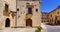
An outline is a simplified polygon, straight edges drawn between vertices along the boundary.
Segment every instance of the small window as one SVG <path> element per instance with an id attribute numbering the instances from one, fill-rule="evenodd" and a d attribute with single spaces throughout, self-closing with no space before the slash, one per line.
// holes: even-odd
<path id="1" fill-rule="evenodd" d="M 5 10 L 8 11 L 9 7 L 6 3 L 5 6 Z"/>
<path id="2" fill-rule="evenodd" d="M 32 8 L 28 8 L 28 13 L 31 14 L 32 14 Z"/>
<path id="3" fill-rule="evenodd" d="M 36 12 L 38 12 L 38 9 L 36 9 Z"/>
<path id="4" fill-rule="evenodd" d="M 57 17 L 54 18 L 57 20 Z"/>
<path id="5" fill-rule="evenodd" d="M 19 9 L 16 10 L 19 11 Z"/>
<path id="6" fill-rule="evenodd" d="M 59 14 L 59 12 L 56 13 Z"/>
<path id="7" fill-rule="evenodd" d="M 25 4 L 29 4 L 31 3 L 27 3 Z"/>
<path id="8" fill-rule="evenodd" d="M 52 18 L 52 15 L 51 16 Z"/>

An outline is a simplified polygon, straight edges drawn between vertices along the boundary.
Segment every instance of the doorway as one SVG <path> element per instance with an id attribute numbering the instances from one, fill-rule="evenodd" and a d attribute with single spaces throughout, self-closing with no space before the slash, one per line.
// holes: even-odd
<path id="1" fill-rule="evenodd" d="M 32 27 L 32 20 L 31 19 L 27 19 L 26 22 L 26 26 Z"/>
<path id="2" fill-rule="evenodd" d="M 60 25 L 60 21 L 58 19 L 57 24 Z"/>
<path id="3" fill-rule="evenodd" d="M 8 17 L 5 22 L 5 27 L 10 27 L 10 19 Z"/>

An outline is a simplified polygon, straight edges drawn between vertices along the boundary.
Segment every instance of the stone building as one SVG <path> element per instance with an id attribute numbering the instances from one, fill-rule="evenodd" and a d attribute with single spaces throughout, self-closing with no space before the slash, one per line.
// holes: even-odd
<path id="1" fill-rule="evenodd" d="M 42 18 L 42 23 L 48 23 L 49 22 L 48 19 L 49 21 L 48 17 L 49 13 L 47 12 L 40 12 L 42 13 L 42 17 L 41 20 Z"/>
<path id="2" fill-rule="evenodd" d="M 40 0 L 0 0 L 0 5 L 1 3 L 0 7 L 0 11 L 1 9 L 0 14 L 0 28 L 13 27 L 35 27 L 39 26 L 41 22 L 41 18 L 40 5 Z"/>
<path id="3" fill-rule="evenodd" d="M 0 0 L 0 5 L 1 3 L 0 8 L 0 28 L 11 27 L 15 26 L 15 25 L 14 22 L 15 24 L 16 12 L 16 0 L 11 1 L 13 0 Z M 14 2 L 14 3 L 13 4 L 13 2 Z"/>
<path id="4" fill-rule="evenodd" d="M 20 27 L 28 27 L 26 26 L 34 27 L 39 26 L 41 22 L 41 18 L 40 5 L 40 0 L 17 0 L 17 11 L 18 9 L 17 13 L 18 11 L 17 15 L 18 13 L 17 20 L 17 26 Z"/>
<path id="5" fill-rule="evenodd" d="M 58 7 L 49 13 L 49 23 L 51 24 L 55 24 L 60 25 L 60 6 L 58 6 Z"/>

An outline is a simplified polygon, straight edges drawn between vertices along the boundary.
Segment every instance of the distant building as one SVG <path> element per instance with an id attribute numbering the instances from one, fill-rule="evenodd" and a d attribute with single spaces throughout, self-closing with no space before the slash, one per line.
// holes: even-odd
<path id="1" fill-rule="evenodd" d="M 41 23 L 41 17 L 40 4 L 40 0 L 0 0 L 0 28 L 13 27 L 36 27 L 40 25 Z"/>
<path id="2" fill-rule="evenodd" d="M 60 25 L 60 6 L 58 6 L 58 7 L 49 13 L 49 23 L 51 24 L 55 24 Z"/>
<path id="3" fill-rule="evenodd" d="M 42 12 L 42 16 L 41 20 L 42 18 L 42 23 L 48 23 L 48 13 L 46 12 Z"/>

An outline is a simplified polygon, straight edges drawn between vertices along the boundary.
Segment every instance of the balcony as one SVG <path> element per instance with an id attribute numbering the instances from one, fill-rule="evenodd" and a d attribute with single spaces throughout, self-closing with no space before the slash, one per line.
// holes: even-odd
<path id="1" fill-rule="evenodd" d="M 33 14 L 28 14 L 27 12 L 26 17 L 27 18 L 31 18 Z"/>
<path id="2" fill-rule="evenodd" d="M 10 12 L 6 11 L 5 9 L 3 12 L 4 17 L 5 16 L 10 16 Z"/>

